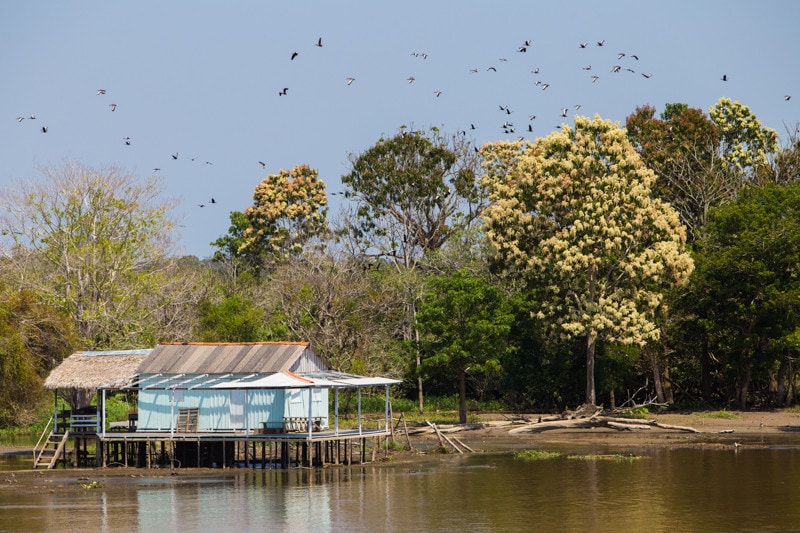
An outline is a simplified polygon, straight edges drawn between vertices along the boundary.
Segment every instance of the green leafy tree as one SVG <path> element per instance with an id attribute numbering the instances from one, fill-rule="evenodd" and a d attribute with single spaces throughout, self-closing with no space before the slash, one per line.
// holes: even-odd
<path id="1" fill-rule="evenodd" d="M 201 303 L 199 311 L 200 319 L 200 339 L 204 342 L 253 342 L 265 340 L 264 321 L 264 312 L 240 294 L 232 294 L 217 304 L 208 299 Z"/>
<path id="2" fill-rule="evenodd" d="M 349 223 L 341 233 L 363 257 L 376 258 L 395 267 L 398 271 L 414 269 L 427 254 L 442 247 L 455 233 L 477 221 L 485 204 L 485 196 L 478 180 L 478 158 L 468 141 L 458 134 L 448 138 L 432 127 L 428 132 L 401 128 L 400 132 L 390 138 L 382 138 L 373 146 L 361 154 L 350 156 L 351 171 L 342 177 L 346 196 L 355 202 L 355 211 Z M 403 298 L 406 312 L 402 337 L 405 341 L 417 340 L 415 303 L 419 295 L 420 285 L 413 283 L 415 276 L 401 273 L 401 278 L 408 282 Z M 419 411 L 423 409 L 422 379 L 419 354 L 416 354 L 418 381 Z"/>
<path id="3" fill-rule="evenodd" d="M 42 181 L 28 181 L 4 193 L 0 199 L 1 227 L 6 240 L 4 275 L 18 288 L 31 290 L 48 303 L 66 312 L 77 325 L 81 346 L 91 349 L 151 344 L 159 326 L 154 319 L 154 304 L 168 305 L 172 302 L 147 297 L 163 292 L 172 224 L 168 216 L 170 204 L 161 199 L 162 185 L 152 178 L 143 182 L 115 167 L 97 170 L 75 164 L 67 164 L 55 170 L 44 170 Z"/>
<path id="4" fill-rule="evenodd" d="M 455 232 L 477 220 L 485 202 L 478 180 L 478 162 L 468 143 L 458 136 L 448 140 L 434 127 L 429 132 L 402 130 L 392 138 L 381 138 L 375 145 L 359 155 L 350 155 L 352 170 L 341 179 L 347 188 L 346 196 L 357 203 L 355 219 L 349 229 L 365 252 L 370 250 L 406 267 L 414 267 L 427 252 L 440 248 Z"/>
<path id="5" fill-rule="evenodd" d="M 704 237 L 697 242 L 696 271 L 686 289 L 687 293 L 680 312 L 700 317 L 706 340 L 723 366 L 720 370 L 732 377 L 735 403 L 740 408 L 746 408 L 751 385 L 755 376 L 765 377 L 779 357 L 795 354 L 797 349 L 793 339 L 800 327 L 800 279 L 797 274 L 800 263 L 800 186 L 795 184 L 783 186 L 770 184 L 762 186 L 749 186 L 741 191 L 736 201 L 713 209 Z"/>
<path id="6" fill-rule="evenodd" d="M 262 260 L 274 265 L 300 253 L 306 244 L 314 238 L 326 234 L 327 199 L 324 182 L 319 179 L 317 170 L 304 165 L 298 165 L 288 171 L 282 170 L 265 178 L 255 189 L 253 197 L 255 203 L 243 212 L 249 226 L 240 234 L 242 222 L 238 216 L 232 215 L 233 230 L 221 244 L 226 247 L 240 243 L 238 250 L 229 252 L 248 257 L 251 261 Z"/>
<path id="7" fill-rule="evenodd" d="M 685 250 L 685 230 L 673 208 L 652 196 L 651 187 L 656 175 L 646 168 L 622 129 L 609 121 L 576 117 L 574 129 L 566 126 L 533 144 L 520 142 L 499 142 L 484 146 L 485 170 L 484 182 L 490 192 L 491 205 L 484 214 L 488 236 L 500 266 L 518 272 L 534 284 L 542 304 L 538 317 L 564 338 L 584 337 L 586 358 L 586 404 L 595 404 L 595 349 L 598 339 L 641 346 L 660 335 L 652 316 L 661 303 L 663 289 L 684 282 L 692 270 L 692 260 Z"/>
<path id="8" fill-rule="evenodd" d="M 428 281 L 429 290 L 420 302 L 418 318 L 421 335 L 422 352 L 428 356 L 427 362 L 432 366 L 446 367 L 458 379 L 459 401 L 459 419 L 462 424 L 467 422 L 466 383 L 467 374 L 488 374 L 500 372 L 502 358 L 508 350 L 506 339 L 509 332 L 512 316 L 505 307 L 503 294 L 497 287 L 493 287 L 480 278 L 459 270 L 451 276 L 434 277 Z"/>
<path id="9" fill-rule="evenodd" d="M 43 397 L 42 381 L 45 375 L 75 349 L 76 338 L 71 322 L 55 308 L 42 302 L 30 291 L 10 291 L 4 291 L 0 307 L 0 428 L 24 425 L 32 422 Z"/>

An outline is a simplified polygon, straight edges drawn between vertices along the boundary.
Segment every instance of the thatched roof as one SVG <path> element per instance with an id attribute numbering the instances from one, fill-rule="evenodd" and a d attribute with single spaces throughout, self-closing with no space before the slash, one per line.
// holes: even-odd
<path id="1" fill-rule="evenodd" d="M 315 354 L 307 342 L 255 342 L 251 343 L 170 343 L 157 345 L 147 358 L 137 369 L 139 374 L 186 374 L 271 373 L 288 371 L 302 373 L 328 370 L 329 366 Z"/>
<path id="2" fill-rule="evenodd" d="M 93 351 L 76 352 L 67 358 L 49 374 L 43 385 L 48 389 L 72 389 L 92 389 L 108 384 L 122 381 L 135 375 L 137 367 L 145 360 L 152 349 L 145 349 L 141 350 Z"/>

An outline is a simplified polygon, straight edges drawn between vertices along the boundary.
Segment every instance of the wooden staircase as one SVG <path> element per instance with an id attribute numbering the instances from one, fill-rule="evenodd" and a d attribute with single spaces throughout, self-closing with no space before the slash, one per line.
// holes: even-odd
<path id="1" fill-rule="evenodd" d="M 45 467 L 51 469 L 56 466 L 58 460 L 63 453 L 70 431 L 66 431 L 62 434 L 58 434 L 51 431 L 45 441 L 40 438 L 41 450 L 38 443 L 34 450 L 34 459 L 33 468 L 36 469 L 41 467 Z"/>

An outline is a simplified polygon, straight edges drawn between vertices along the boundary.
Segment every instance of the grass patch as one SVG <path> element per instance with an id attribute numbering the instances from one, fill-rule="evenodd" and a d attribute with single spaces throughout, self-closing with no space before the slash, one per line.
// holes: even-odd
<path id="1" fill-rule="evenodd" d="M 618 453 L 614 454 L 601 454 L 579 455 L 570 455 L 566 457 L 572 460 L 595 461 L 631 462 L 635 460 L 641 459 L 645 456 L 628 455 Z"/>
<path id="2" fill-rule="evenodd" d="M 718 411 L 712 411 L 699 413 L 700 418 L 726 419 L 733 419 L 738 418 L 739 415 L 737 413 L 733 413 L 723 409 Z"/>
<path id="3" fill-rule="evenodd" d="M 564 456 L 561 452 L 531 449 L 530 449 L 516 452 L 515 451 L 514 458 L 517 459 L 529 461 L 554 459 Z"/>
<path id="4" fill-rule="evenodd" d="M 614 416 L 621 418 L 640 419 L 645 419 L 649 417 L 650 413 L 649 409 L 643 406 L 623 411 L 625 412 L 616 413 Z"/>

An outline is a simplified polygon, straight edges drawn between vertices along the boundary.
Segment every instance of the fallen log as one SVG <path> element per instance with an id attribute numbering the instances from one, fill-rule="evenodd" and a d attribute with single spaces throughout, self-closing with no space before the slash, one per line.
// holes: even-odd
<path id="1" fill-rule="evenodd" d="M 641 420 L 599 416 L 594 415 L 588 418 L 577 418 L 565 420 L 559 420 L 530 424 L 510 430 L 508 434 L 527 433 L 536 433 L 554 429 L 578 429 L 604 427 L 620 431 L 645 430 L 657 427 L 661 429 L 697 433 L 701 433 L 694 428 L 682 426 L 678 426 L 658 423 L 656 420 Z"/>

